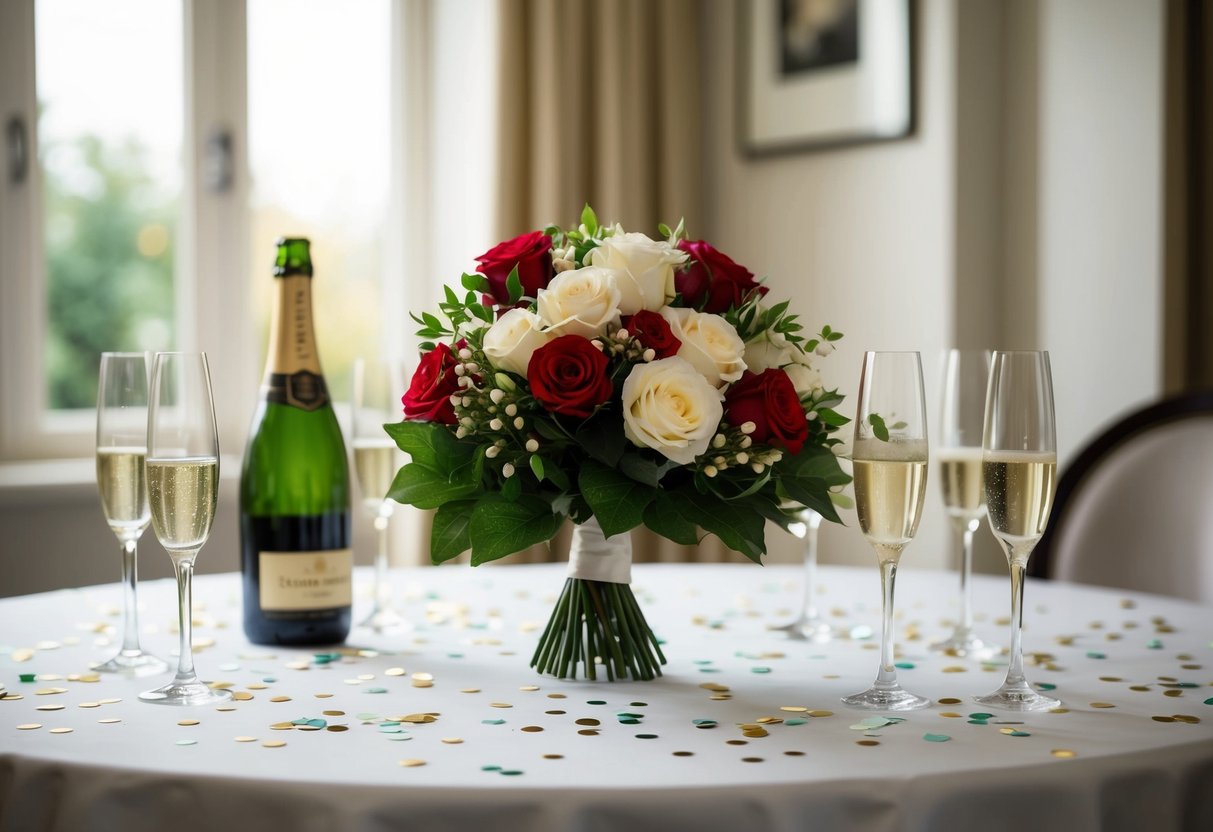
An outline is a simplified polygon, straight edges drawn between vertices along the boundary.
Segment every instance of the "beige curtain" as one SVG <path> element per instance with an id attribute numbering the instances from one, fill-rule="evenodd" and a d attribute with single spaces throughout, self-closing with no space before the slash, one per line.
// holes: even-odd
<path id="1" fill-rule="evenodd" d="M 501 240 L 549 224 L 568 226 L 578 219 L 583 203 L 590 202 L 601 220 L 654 235 L 659 221 L 673 226 L 684 217 L 693 235 L 703 218 L 699 3 L 694 0 L 500 0 L 501 66 L 499 76 L 499 191 L 497 226 Z M 738 560 L 742 558 L 711 537 L 698 547 L 681 547 L 641 529 L 633 533 L 635 561 Z M 566 555 L 568 528 L 550 544 L 509 558 L 509 562 L 560 560 Z"/>

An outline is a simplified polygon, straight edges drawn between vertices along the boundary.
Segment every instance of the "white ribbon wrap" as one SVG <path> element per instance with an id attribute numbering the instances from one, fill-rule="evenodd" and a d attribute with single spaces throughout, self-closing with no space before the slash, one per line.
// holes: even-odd
<path id="1" fill-rule="evenodd" d="M 605 537 L 599 524 L 595 518 L 591 518 L 583 523 L 574 527 L 568 565 L 568 578 L 623 584 L 631 584 L 632 541 L 630 532 L 622 533 L 610 538 Z"/>

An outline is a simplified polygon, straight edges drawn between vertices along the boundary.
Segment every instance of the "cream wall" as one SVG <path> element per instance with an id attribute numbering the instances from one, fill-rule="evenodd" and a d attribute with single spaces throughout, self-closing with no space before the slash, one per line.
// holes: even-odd
<path id="1" fill-rule="evenodd" d="M 955 9 L 949 0 L 921 1 L 917 128 L 914 137 L 903 141 L 753 159 L 739 156 L 733 91 L 735 19 L 732 1 L 709 0 L 705 4 L 706 166 L 707 228 L 693 229 L 760 275 L 767 275 L 772 297 L 794 297 L 793 306 L 811 329 L 827 324 L 845 333 L 837 352 L 819 364 L 828 386 L 837 386 L 847 397 L 844 413 L 852 410 L 864 349 L 919 350 L 923 354 L 930 420 L 934 416 L 940 353 L 952 340 L 950 311 L 954 302 L 953 247 L 955 68 Z M 917 539 L 907 551 L 907 565 L 943 566 L 949 539 L 940 502 L 932 489 Z M 820 551 L 823 562 L 875 563 L 850 511 L 844 528 L 823 524 Z M 773 529 L 767 535 L 774 559 L 799 557 L 793 540 Z"/>

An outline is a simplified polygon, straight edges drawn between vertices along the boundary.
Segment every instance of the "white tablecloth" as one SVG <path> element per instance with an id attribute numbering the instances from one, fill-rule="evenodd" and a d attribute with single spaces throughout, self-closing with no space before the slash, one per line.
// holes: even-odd
<path id="1" fill-rule="evenodd" d="M 820 645 L 791 641 L 769 628 L 793 615 L 801 598 L 798 568 L 739 565 L 638 565 L 633 585 L 670 661 L 657 682 L 594 683 L 539 677 L 528 666 L 533 646 L 563 580 L 563 566 L 447 567 L 393 573 L 400 608 L 417 623 L 411 633 L 353 632 L 347 656 L 322 664 L 311 651 L 252 647 L 241 636 L 239 576 L 200 576 L 195 588 L 199 675 L 250 695 L 226 709 L 153 707 L 136 698 L 162 679 L 88 679 L 88 664 L 113 652 L 119 595 L 115 585 L 0 600 L 0 683 L 23 698 L 0 700 L 0 830 L 209 830 L 263 826 L 295 830 L 502 830 L 839 829 L 882 830 L 1021 829 L 1213 830 L 1213 609 L 1167 598 L 1062 584 L 1028 585 L 1026 651 L 1052 654 L 1030 668 L 1031 681 L 1053 684 L 1068 713 L 1000 714 L 973 725 L 971 697 L 998 687 L 1003 670 L 927 651 L 955 609 L 955 576 L 906 568 L 898 578 L 902 685 L 934 700 L 932 707 L 866 732 L 855 726 L 872 714 L 843 708 L 838 698 L 867 686 L 876 671 L 879 598 L 877 569 L 823 568 L 821 604 L 858 636 Z M 173 650 L 174 586 L 160 580 L 141 585 L 146 646 L 169 659 Z M 1006 578 L 978 577 L 975 588 L 981 636 L 1005 642 L 1009 590 Z M 305 718 L 325 720 L 322 731 L 274 730 L 270 725 Z M 393 716 L 436 713 L 435 722 L 383 725 Z M 726 686 L 731 699 L 715 699 L 705 684 Z M 745 736 L 743 725 L 762 724 L 768 736 Z M 432 674 L 432 687 L 414 687 L 414 674 Z M 833 712 L 815 717 L 791 708 Z"/>

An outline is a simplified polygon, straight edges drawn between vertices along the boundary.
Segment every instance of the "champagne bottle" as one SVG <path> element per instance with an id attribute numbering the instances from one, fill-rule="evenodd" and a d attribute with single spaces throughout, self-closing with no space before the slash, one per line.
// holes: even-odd
<path id="1" fill-rule="evenodd" d="M 347 637 L 351 623 L 352 571 L 349 476 L 343 440 L 322 373 L 314 337 L 311 296 L 312 267 L 308 239 L 279 239 L 273 274 L 276 286 L 266 371 L 243 462 L 241 482 L 241 531 L 245 634 L 257 644 L 312 645 L 341 643 Z"/>

